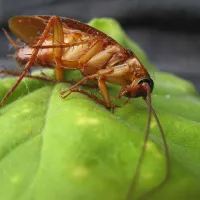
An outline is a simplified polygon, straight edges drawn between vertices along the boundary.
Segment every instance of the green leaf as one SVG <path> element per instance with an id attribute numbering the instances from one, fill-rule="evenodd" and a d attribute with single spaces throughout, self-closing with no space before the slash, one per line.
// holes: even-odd
<path id="1" fill-rule="evenodd" d="M 141 99 L 133 99 L 127 104 L 121 108 L 116 109 L 114 114 L 95 102 L 83 95 L 74 93 L 65 99 L 60 98 L 59 91 L 71 86 L 63 83 L 54 84 L 26 78 L 9 98 L 6 105 L 0 109 L 0 199 L 5 200 L 67 200 L 125 200 L 136 168 L 143 144 L 148 114 L 145 102 Z M 200 99 L 192 85 L 188 82 L 170 74 L 159 72 L 153 67 L 144 54 L 125 34 L 116 21 L 109 19 L 95 19 L 90 24 L 110 35 L 120 43 L 133 50 L 142 60 L 149 69 L 154 71 L 155 89 L 152 95 L 153 106 L 157 112 L 165 133 L 170 153 L 170 161 L 171 171 L 169 181 L 161 188 L 154 193 L 148 195 L 148 199 L 159 199 L 194 200 L 200 198 L 200 153 L 199 136 L 200 128 Z M 165 157 L 161 137 L 154 119 L 151 124 L 151 139 L 148 143 L 144 159 L 134 193 L 136 199 L 158 185 L 163 179 L 165 175 Z M 0 100 L 15 82 L 15 78 L 0 79 Z M 112 96 L 117 96 L 118 87 L 110 85 L 109 90 Z M 80 75 L 68 72 L 67 79 L 77 79 Z M 99 96 L 99 90 L 82 88 Z M 126 99 L 122 98 L 117 104 L 123 105 Z M 52 75 L 52 72 L 44 72 Z"/>

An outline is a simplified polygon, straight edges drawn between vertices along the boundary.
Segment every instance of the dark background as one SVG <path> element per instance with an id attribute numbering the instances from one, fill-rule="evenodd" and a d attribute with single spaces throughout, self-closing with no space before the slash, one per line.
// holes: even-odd
<path id="1" fill-rule="evenodd" d="M 7 28 L 7 21 L 11 16 L 18 15 L 38 15 L 36 14 L 59 15 L 65 17 L 73 18 L 84 22 L 88 22 L 95 17 L 111 17 L 117 19 L 121 24 L 131 38 L 137 42 L 142 47 L 149 57 L 153 64 L 154 64 L 163 71 L 168 71 L 185 78 L 193 82 L 200 93 L 200 0 L 169 0 L 165 1 L 159 0 L 101 0 L 67 0 L 0 0 L 0 27 Z M 8 42 L 2 32 L 0 34 L 0 66 L 9 67 L 16 66 L 15 62 L 11 60 L 9 62 L 6 55 L 9 53 L 8 46 Z"/>

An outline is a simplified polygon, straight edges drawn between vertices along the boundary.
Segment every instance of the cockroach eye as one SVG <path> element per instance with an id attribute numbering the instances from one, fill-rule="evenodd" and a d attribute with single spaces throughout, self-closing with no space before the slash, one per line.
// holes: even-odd
<path id="1" fill-rule="evenodd" d="M 144 83 L 144 82 L 148 83 L 151 89 L 151 93 L 153 91 L 154 85 L 154 81 L 150 78 L 142 78 L 136 83 L 139 84 Z"/>

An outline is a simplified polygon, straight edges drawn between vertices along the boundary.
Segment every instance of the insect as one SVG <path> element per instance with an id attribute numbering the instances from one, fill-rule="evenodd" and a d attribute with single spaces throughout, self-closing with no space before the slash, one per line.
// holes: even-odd
<path id="1" fill-rule="evenodd" d="M 131 98 L 143 97 L 148 106 L 149 114 L 147 128 L 143 147 L 137 167 L 136 172 L 127 195 L 127 200 L 132 199 L 133 192 L 135 187 L 135 182 L 137 179 L 149 136 L 150 129 L 151 115 L 155 117 L 163 139 L 165 149 L 167 170 L 165 178 L 159 187 L 166 182 L 169 175 L 169 155 L 167 145 L 163 131 L 157 116 L 151 104 L 151 93 L 153 90 L 154 83 L 147 71 L 135 54 L 121 46 L 114 40 L 105 34 L 88 25 L 72 19 L 54 16 L 19 16 L 9 19 L 9 26 L 11 30 L 25 45 L 21 47 L 4 31 L 11 44 L 16 48 L 15 58 L 22 67 L 22 72 L 19 76 L 17 81 L 10 91 L 5 95 L 0 104 L 0 107 L 3 106 L 8 97 L 12 94 L 24 77 L 27 76 L 32 66 L 38 65 L 44 67 L 55 68 L 55 81 L 64 81 L 64 70 L 71 69 L 80 70 L 83 76 L 81 80 L 77 82 L 68 89 L 61 91 L 61 95 L 64 99 L 73 92 L 79 92 L 85 95 L 103 105 L 108 109 L 112 108 L 112 104 L 113 100 L 110 99 L 109 92 L 106 83 L 116 84 L 121 86 L 119 93 L 115 99 L 125 96 Z M 83 90 L 76 88 L 87 81 L 96 80 L 102 95 L 103 100 Z"/>

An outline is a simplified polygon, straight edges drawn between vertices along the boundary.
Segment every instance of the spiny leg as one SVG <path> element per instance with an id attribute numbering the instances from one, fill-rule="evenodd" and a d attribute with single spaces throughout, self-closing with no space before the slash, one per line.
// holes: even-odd
<path id="1" fill-rule="evenodd" d="M 129 69 L 129 68 L 128 64 L 127 66 L 122 65 L 118 67 L 116 71 L 115 68 L 108 68 L 99 70 L 95 77 L 96 79 L 98 76 L 98 86 L 100 90 L 104 100 L 105 107 L 112 110 L 113 113 L 114 111 L 114 109 L 119 107 L 121 106 L 115 105 L 112 106 L 112 102 L 114 102 L 110 100 L 110 98 L 106 83 L 105 79 L 111 77 L 120 77 L 118 78 L 123 84 L 123 80 L 119 78 L 126 73 Z M 121 98 L 120 97 L 129 90 L 126 88 L 122 90 L 121 89 L 119 94 L 115 99 Z M 66 95 L 68 96 L 71 92 L 70 92 Z M 74 89 L 72 88 L 67 91 Z M 77 84 L 74 88 L 78 86 Z M 84 81 L 86 80 L 81 79 Z"/>
<path id="2" fill-rule="evenodd" d="M 124 94 L 124 91 L 127 90 L 125 87 L 125 90 L 121 89 L 118 96 L 116 97 L 111 101 L 109 95 L 106 84 L 104 78 L 104 77 L 106 78 L 113 77 L 118 78 L 119 82 L 120 80 L 122 84 L 123 83 L 123 79 L 121 79 L 121 75 L 122 76 L 129 70 L 129 66 L 127 64 L 126 66 L 122 65 L 120 66 L 119 64 L 118 68 L 111 68 L 99 70 L 98 75 L 99 73 L 98 85 L 104 99 L 106 103 L 107 107 L 107 108 L 111 108 L 111 105 L 114 100 L 121 98 Z M 116 105 L 112 108 L 114 109 L 121 106 L 119 106 Z M 127 91 L 125 92 L 126 93 Z"/>
<path id="3" fill-rule="evenodd" d="M 91 99 L 99 104 L 104 106 L 105 108 L 110 109 L 111 109 L 112 112 L 114 112 L 115 108 L 119 108 L 121 106 L 115 105 L 111 106 L 108 108 L 105 102 L 106 101 L 104 101 L 96 96 L 90 93 L 85 91 L 86 90 L 76 89 L 72 89 L 70 92 L 70 94 L 74 92 L 83 94 L 84 95 Z M 64 96 L 60 96 L 64 99 L 69 95 L 69 94 L 63 97 Z"/>
<path id="4" fill-rule="evenodd" d="M 104 79 L 101 77 L 99 77 L 98 81 L 98 85 L 101 92 L 102 96 L 104 100 L 104 103 L 106 108 L 111 110 L 113 114 L 115 109 L 115 108 L 119 108 L 121 106 L 116 105 L 112 105 L 112 103 L 110 99 L 110 96 L 108 91 L 107 86 Z"/>
<path id="5" fill-rule="evenodd" d="M 90 93 L 85 91 L 86 90 L 76 89 L 72 89 L 71 92 L 72 94 L 74 92 L 83 94 L 89 98 L 106 107 L 105 102 L 101 99 L 94 95 Z M 63 98 L 66 98 L 66 96 L 64 97 L 60 96 Z"/>
<path id="6" fill-rule="evenodd" d="M 26 74 L 24 77 L 38 80 L 51 82 L 56 83 L 62 82 L 63 83 L 76 84 L 76 81 L 70 80 L 65 80 L 59 81 L 46 75 L 45 73 L 41 71 L 42 76 L 34 76 Z M 17 77 L 18 77 L 22 74 L 18 72 L 14 72 L 5 70 L 0 70 L 0 74 L 7 75 L 11 75 Z M 97 88 L 96 84 L 84 83 L 86 84 L 82 83 L 80 85 L 85 87 L 92 88 Z"/>
<path id="7" fill-rule="evenodd" d="M 80 59 L 79 63 L 83 66 L 95 55 L 100 51 L 103 49 L 103 42 L 101 40 L 97 40 L 90 48 Z"/>
<path id="8" fill-rule="evenodd" d="M 61 81 L 64 80 L 64 68 L 62 66 L 61 60 L 63 53 L 64 48 L 53 48 L 54 59 L 56 64 L 55 71 L 55 75 L 57 80 Z M 58 17 L 54 17 L 53 22 L 53 28 L 52 26 L 53 32 L 53 45 L 57 45 L 65 43 L 64 42 L 64 36 L 62 24 L 59 18 Z"/>
<path id="9" fill-rule="evenodd" d="M 96 78 L 100 77 L 99 72 L 96 74 L 90 75 L 83 78 L 78 82 L 71 87 L 67 89 L 60 92 L 60 95 L 64 98 L 65 98 L 71 94 L 71 91 L 83 83 L 83 82 L 93 80 Z M 113 71 L 113 69 L 106 69 L 104 70 L 100 70 L 101 72 L 101 76 L 105 75 Z"/>
<path id="10" fill-rule="evenodd" d="M 21 49 L 20 48 L 19 44 L 18 46 L 17 44 L 10 36 L 6 30 L 2 28 L 3 31 L 8 40 L 13 47 L 17 50 Z"/>
<path id="11" fill-rule="evenodd" d="M 98 70 L 100 71 L 96 74 L 95 74 L 88 76 L 85 77 L 74 85 L 68 89 L 61 91 L 60 94 L 62 98 L 65 98 L 71 94 L 75 88 L 82 84 L 84 81 L 93 80 L 98 78 L 98 86 L 101 92 L 104 99 L 105 104 L 107 108 L 109 108 L 111 107 L 109 94 L 105 82 L 102 77 L 105 75 L 106 75 L 113 72 L 113 69 L 109 68 L 111 69 Z"/>
<path id="12" fill-rule="evenodd" d="M 125 95 L 129 90 L 129 88 L 125 87 L 127 88 L 122 87 L 120 90 L 118 95 L 111 100 L 111 103 L 118 99 L 120 99 L 123 95 L 124 97 L 124 93 Z M 125 106 L 128 102 L 129 104 L 130 99 L 129 97 L 125 102 L 124 104 Z"/>
<path id="13" fill-rule="evenodd" d="M 83 82 L 89 80 L 97 79 L 98 77 L 98 86 L 100 90 L 104 100 L 106 108 L 110 109 L 115 108 L 120 106 L 116 106 L 112 107 L 111 104 L 113 102 L 111 102 L 109 94 L 106 83 L 105 82 L 105 78 L 110 77 L 119 77 L 125 73 L 126 73 L 129 68 L 129 66 L 125 66 L 125 68 L 124 70 L 124 66 L 119 66 L 121 67 L 116 70 L 116 72 L 114 68 L 110 68 L 104 69 L 99 70 L 97 74 L 95 74 L 88 76 L 85 77 L 77 83 L 70 88 L 65 90 L 61 92 L 60 91 L 60 95 L 64 98 L 65 98 L 70 95 L 73 91 L 77 87 Z M 124 91 L 120 91 L 120 94 L 118 98 L 120 98 L 123 92 Z M 97 47 L 96 49 L 98 49 Z"/>
<path id="14" fill-rule="evenodd" d="M 33 52 L 32 55 L 31 55 L 29 60 L 25 66 L 23 71 L 17 81 L 11 89 L 7 93 L 2 100 L 0 104 L 0 107 L 2 107 L 9 96 L 13 93 L 16 88 L 20 83 L 30 69 L 34 62 L 40 49 L 35 48 L 34 50 L 33 48 Z M 54 21 L 57 17 L 56 16 L 52 16 L 49 20 L 41 36 L 36 45 L 41 46 L 47 37 L 52 27 L 52 25 Z"/>
<path id="15" fill-rule="evenodd" d="M 42 72 L 41 71 L 42 75 L 43 76 L 34 76 L 26 74 L 24 77 L 28 78 L 32 78 L 33 79 L 45 81 L 57 83 L 58 82 L 60 82 L 55 79 L 49 77 L 45 74 Z M 22 74 L 18 72 L 14 72 L 5 70 L 0 70 L 0 74 L 7 75 L 11 75 L 13 76 L 18 77 Z M 69 81 L 64 81 L 64 82 L 69 83 L 74 83 Z"/>
<path id="16" fill-rule="evenodd" d="M 67 43 L 63 43 L 48 45 L 40 45 L 42 46 L 35 45 L 30 45 L 30 47 L 35 48 L 43 49 L 54 48 L 65 48 L 69 47 L 82 45 L 85 44 L 90 43 L 94 40 L 85 39 L 87 40 L 77 41 L 79 42 Z"/>
<path id="17" fill-rule="evenodd" d="M 96 78 L 97 76 L 97 74 L 95 74 L 93 75 L 87 76 L 82 79 L 78 82 L 68 89 L 61 91 L 60 94 L 62 98 L 65 98 L 70 95 L 75 88 L 81 85 L 82 85 L 82 83 L 88 80 L 92 80 Z"/>
<path id="18" fill-rule="evenodd" d="M 90 93 L 85 91 L 86 90 L 76 89 L 72 89 L 70 94 L 74 92 L 83 94 L 84 95 L 91 99 L 99 104 L 104 106 L 105 108 L 110 109 L 111 109 L 112 112 L 114 112 L 115 108 L 119 108 L 121 106 L 115 105 L 111 106 L 108 108 L 105 102 L 106 101 L 104 101 L 96 96 Z M 66 97 L 67 96 L 63 97 L 61 96 L 64 100 Z"/>
<path id="19" fill-rule="evenodd" d="M 116 105 L 112 106 L 111 105 L 110 97 L 108 91 L 105 81 L 103 77 L 103 75 L 105 75 L 112 72 L 114 70 L 110 69 L 108 70 L 106 69 L 103 74 L 103 71 L 101 71 L 101 76 L 98 75 L 100 74 L 96 74 L 88 76 L 85 77 L 70 88 L 65 90 L 61 92 L 60 93 L 60 94 L 62 98 L 66 98 L 74 91 L 78 92 L 81 91 L 75 88 L 77 87 L 83 83 L 83 82 L 88 80 L 92 80 L 98 77 L 98 86 L 100 90 L 103 97 L 104 101 L 98 101 L 101 102 L 100 104 L 104 105 L 106 108 L 114 110 L 116 107 L 120 107 Z M 89 97 L 91 96 L 89 94 L 85 94 Z M 96 101 L 94 97 L 90 99 L 92 99 Z M 83 94 L 84 92 L 82 91 L 81 93 Z M 85 93 L 87 93 L 86 91 Z"/>
<path id="20" fill-rule="evenodd" d="M 108 91 L 107 86 L 104 79 L 101 77 L 99 77 L 98 80 L 98 86 L 100 90 L 102 95 L 105 102 L 106 107 L 109 109 L 111 106 L 110 96 Z"/>

